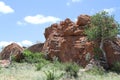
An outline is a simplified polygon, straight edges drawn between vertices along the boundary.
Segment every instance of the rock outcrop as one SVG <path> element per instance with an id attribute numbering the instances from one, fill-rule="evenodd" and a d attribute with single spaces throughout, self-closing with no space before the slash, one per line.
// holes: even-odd
<path id="1" fill-rule="evenodd" d="M 87 39 L 86 34 L 85 36 L 84 31 L 87 24 L 89 27 L 93 27 L 89 25 L 91 24 L 90 23 L 91 17 L 87 15 L 80 15 L 79 17 L 78 15 L 78 19 L 75 23 L 68 18 L 65 21 L 61 21 L 58 25 L 58 23 L 53 24 L 49 27 L 45 29 L 45 36 L 46 40 L 43 47 L 42 51 L 46 54 L 49 59 L 53 59 L 54 57 L 58 57 L 59 60 L 63 62 L 69 62 L 67 61 L 75 62 L 85 67 L 93 58 L 93 57 L 97 57 L 94 55 L 96 55 L 95 51 L 94 51 L 97 46 L 99 49 L 100 42 L 98 40 L 89 42 Z M 115 39 L 117 40 L 107 40 L 104 45 L 104 50 L 105 50 L 108 62 L 107 64 L 110 66 L 112 66 L 116 61 L 120 62 L 120 39 Z M 101 66 L 107 67 L 105 62 L 104 61 L 103 56 L 100 52 L 99 56 L 101 60 L 102 58 L 103 60 L 99 62 L 103 65 Z"/>
<path id="2" fill-rule="evenodd" d="M 95 49 L 99 48 L 100 42 L 99 40 L 93 41 L 89 41 L 87 40 L 87 36 L 85 35 L 85 31 L 86 25 L 90 25 L 88 26 L 91 27 L 90 24 L 91 17 L 87 15 L 80 15 L 79 17 L 78 15 L 78 20 L 75 22 L 72 21 L 68 18 L 63 21 L 62 21 L 59 23 L 52 24 L 51 26 L 45 29 L 45 33 L 44 34 L 46 39 L 45 43 L 43 43 L 35 44 L 27 49 L 34 53 L 37 52 L 44 52 L 47 58 L 53 60 L 57 57 L 61 62 L 75 62 L 83 66 L 84 67 L 86 66 L 87 69 L 92 68 L 93 65 L 100 65 L 101 67 L 101 62 L 103 67 L 105 63 L 106 64 L 104 61 L 103 56 L 101 53 L 101 51 L 98 51 L 96 52 Z M 106 53 L 107 61 L 107 65 L 108 63 L 109 67 L 113 67 L 111 66 L 116 62 L 120 62 L 120 39 L 118 38 L 117 38 L 113 40 L 107 40 L 104 42 L 104 46 L 103 48 Z M 14 56 L 17 61 L 21 60 L 23 57 L 22 53 L 24 49 L 15 43 L 13 43 L 4 48 L 0 55 L 1 59 L 5 59 L 1 61 L 0 62 L 2 64 L 6 63 L 8 62 L 4 60 L 9 60 L 11 54 Z M 97 57 L 99 57 L 99 60 L 95 60 L 96 55 L 97 53 Z"/>
<path id="3" fill-rule="evenodd" d="M 114 64 L 114 63 L 119 62 L 120 62 L 120 39 L 118 38 L 114 39 L 116 40 L 107 40 L 104 45 L 104 49 L 106 53 L 108 64 L 111 68 Z"/>
<path id="4" fill-rule="evenodd" d="M 0 55 L 0 58 L 3 60 L 9 60 L 11 56 L 15 56 L 14 57 L 16 61 L 20 61 L 23 57 L 22 53 L 24 49 L 17 44 L 15 43 L 13 43 L 9 45 L 4 48 Z"/>
<path id="5" fill-rule="evenodd" d="M 86 37 L 84 33 L 85 25 L 87 25 L 90 21 L 90 16 L 86 15 L 82 15 L 78 17 L 78 19 L 77 23 L 72 22 L 68 17 L 65 21 L 61 21 L 60 24 L 54 24 L 49 27 L 45 29 L 45 34 L 46 42 L 44 44 L 43 49 L 42 51 L 48 55 L 46 56 L 50 59 L 52 59 L 54 57 L 58 57 L 59 60 L 63 62 L 69 62 L 67 61 L 75 62 L 83 66 L 84 66 L 88 63 L 90 59 L 92 59 L 94 54 L 93 49 L 94 49 L 93 42 L 88 42 Z"/>
<path id="6" fill-rule="evenodd" d="M 82 15 L 78 16 L 78 19 L 76 24 L 80 26 L 85 26 L 85 25 L 90 23 L 90 16 L 86 15 Z"/>
<path id="7" fill-rule="evenodd" d="M 37 52 L 41 52 L 43 47 L 44 43 L 40 43 L 33 45 L 28 48 L 27 49 L 32 52 L 34 53 Z"/>

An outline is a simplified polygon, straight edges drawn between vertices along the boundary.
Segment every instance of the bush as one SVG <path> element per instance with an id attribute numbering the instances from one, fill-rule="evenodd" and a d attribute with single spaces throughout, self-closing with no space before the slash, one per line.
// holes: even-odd
<path id="1" fill-rule="evenodd" d="M 69 75 L 74 77 L 77 78 L 78 76 L 78 72 L 80 67 L 75 63 L 66 63 L 65 66 L 65 70 Z"/>
<path id="2" fill-rule="evenodd" d="M 116 72 L 119 73 L 120 73 L 120 62 L 116 62 L 115 64 L 114 62 L 112 69 L 111 70 Z"/>
<path id="3" fill-rule="evenodd" d="M 94 66 L 94 68 L 88 71 L 90 74 L 97 75 L 104 75 L 105 73 L 104 69 L 101 67 Z"/>
<path id="4" fill-rule="evenodd" d="M 33 53 L 27 50 L 26 49 L 23 53 L 24 59 L 23 58 L 22 62 L 34 63 L 38 63 L 42 61 L 40 60 L 44 58 L 44 57 L 43 53 Z"/>
<path id="5" fill-rule="evenodd" d="M 45 66 L 45 65 L 49 63 L 49 61 L 44 59 L 41 59 L 39 63 L 36 65 L 36 69 L 37 71 L 41 70 L 41 68 Z"/>
<path id="6" fill-rule="evenodd" d="M 99 38 L 98 33 L 99 33 L 98 29 L 99 30 L 98 28 L 100 27 L 92 26 L 92 28 L 89 28 L 89 27 L 85 29 L 85 33 L 87 36 L 88 40 L 95 40 Z"/>

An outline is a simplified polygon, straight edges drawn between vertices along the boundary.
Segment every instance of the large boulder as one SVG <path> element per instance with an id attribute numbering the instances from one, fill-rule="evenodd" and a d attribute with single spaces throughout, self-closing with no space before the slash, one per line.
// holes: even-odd
<path id="1" fill-rule="evenodd" d="M 89 24 L 91 19 L 89 15 L 82 15 L 78 16 L 78 19 L 76 24 L 80 26 L 86 26 L 84 25 Z"/>
<path id="2" fill-rule="evenodd" d="M 33 45 L 28 48 L 27 49 L 32 52 L 34 53 L 37 52 L 41 52 L 43 47 L 44 43 L 38 43 Z"/>
<path id="3" fill-rule="evenodd" d="M 98 51 L 96 52 L 97 47 L 99 49 L 100 44 L 100 40 L 92 41 L 88 41 L 86 36 L 85 33 L 85 29 L 87 24 L 89 28 L 90 27 L 93 27 L 90 24 L 91 17 L 87 15 L 81 15 L 77 17 L 79 18 L 78 19 L 75 23 L 68 18 L 63 21 L 62 21 L 59 23 L 52 24 L 51 26 L 45 29 L 45 36 L 46 40 L 43 47 L 42 52 L 44 52 L 47 56 L 50 59 L 54 59 L 56 56 L 60 61 L 65 62 L 75 62 L 83 66 L 84 67 L 88 64 L 89 64 L 91 60 L 97 60 L 97 58 L 99 59 L 98 60 L 103 67 L 105 68 L 109 67 L 106 65 L 108 64 L 110 68 L 115 62 L 120 62 L 120 39 L 110 40 L 106 40 L 103 47 L 106 53 L 107 58 L 108 62 L 109 63 L 106 63 L 104 58 L 100 51 Z M 99 56 L 99 58 L 97 57 Z"/>
<path id="4" fill-rule="evenodd" d="M 93 44 L 95 43 L 91 42 L 88 42 L 86 37 L 84 33 L 85 25 L 89 24 L 87 23 L 89 22 L 84 22 L 85 21 L 89 21 L 86 18 L 90 18 L 89 16 L 85 15 L 86 17 L 85 16 L 85 20 L 84 17 L 83 17 L 77 20 L 80 20 L 78 21 L 77 22 L 81 21 L 80 22 L 80 23 L 81 24 L 77 23 L 77 25 L 68 18 L 64 21 L 61 21 L 58 25 L 57 23 L 52 25 L 49 27 L 45 29 L 45 36 L 46 40 L 43 47 L 42 51 L 46 54 L 49 59 L 53 59 L 54 57 L 58 57 L 59 60 L 63 62 L 75 62 L 83 66 L 84 66 L 93 58 L 94 54 L 93 50 L 94 48 Z M 83 23 L 82 21 L 83 20 Z"/>
<path id="5" fill-rule="evenodd" d="M 14 57 L 16 61 L 20 61 L 23 57 L 22 53 L 24 49 L 17 44 L 15 43 L 13 43 L 5 47 L 2 51 L 0 55 L 0 57 L 3 61 L 3 58 L 5 60 L 9 60 L 10 58 L 10 56 L 14 56 Z"/>
<path id="6" fill-rule="evenodd" d="M 118 38 L 114 39 L 116 40 L 107 40 L 104 45 L 104 49 L 106 53 L 108 64 L 111 68 L 114 64 L 114 63 L 119 62 L 120 62 L 120 39 Z"/>

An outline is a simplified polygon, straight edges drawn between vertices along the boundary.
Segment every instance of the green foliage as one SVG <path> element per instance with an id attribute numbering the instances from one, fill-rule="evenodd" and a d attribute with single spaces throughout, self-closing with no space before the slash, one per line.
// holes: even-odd
<path id="1" fill-rule="evenodd" d="M 1 67 L 0 65 L 0 69 L 1 71 Z"/>
<path id="2" fill-rule="evenodd" d="M 118 32 L 119 24 L 115 21 L 113 16 L 109 15 L 107 12 L 103 11 L 101 12 L 96 14 L 91 17 L 91 22 L 90 27 L 88 27 L 85 31 L 86 34 L 89 40 L 92 40 L 101 39 L 101 38 L 105 40 L 106 39 L 111 39 L 115 37 L 116 35 L 117 37 Z"/>
<path id="3" fill-rule="evenodd" d="M 47 79 L 45 80 L 59 80 L 63 75 L 64 74 L 60 74 L 59 76 L 56 75 L 55 70 L 51 71 L 44 72 L 47 77 Z"/>
<path id="4" fill-rule="evenodd" d="M 94 54 L 95 52 L 94 57 L 95 60 L 99 60 L 102 52 L 100 48 L 98 47 L 94 47 Z"/>
<path id="5" fill-rule="evenodd" d="M 94 27 L 90 28 L 86 28 L 85 33 L 86 35 L 87 33 L 88 40 L 95 40 L 99 38 L 98 34 L 99 36 L 99 28 L 97 27 L 92 26 Z"/>
<path id="6" fill-rule="evenodd" d="M 93 69 L 92 67 L 92 69 L 87 72 L 94 75 L 104 75 L 105 73 L 104 69 L 96 66 L 95 65 Z"/>
<path id="7" fill-rule="evenodd" d="M 43 67 L 49 63 L 51 63 L 47 60 L 43 59 L 42 58 L 38 64 L 36 64 L 36 70 L 38 71 L 42 69 L 42 67 Z"/>
<path id="8" fill-rule="evenodd" d="M 16 62 L 16 58 L 15 55 L 11 55 L 11 60 Z"/>
<path id="9" fill-rule="evenodd" d="M 111 70 L 116 72 L 119 73 L 120 73 L 120 62 L 116 62 L 116 64 L 115 62 Z"/>
<path id="10" fill-rule="evenodd" d="M 78 76 L 78 72 L 80 67 L 75 63 L 66 63 L 65 66 L 65 70 L 69 75 L 74 77 L 77 78 Z"/>
<path id="11" fill-rule="evenodd" d="M 30 63 L 37 63 L 41 62 L 41 61 L 44 57 L 43 53 L 33 53 L 27 50 L 26 49 L 23 53 L 24 58 L 23 61 Z"/>

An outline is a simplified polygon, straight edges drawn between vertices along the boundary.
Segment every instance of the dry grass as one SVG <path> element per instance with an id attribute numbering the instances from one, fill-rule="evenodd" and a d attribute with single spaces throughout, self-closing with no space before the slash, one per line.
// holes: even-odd
<path id="1" fill-rule="evenodd" d="M 43 80 L 42 77 L 44 77 L 43 72 L 41 71 L 35 71 L 35 66 L 31 64 L 24 63 L 20 64 L 17 63 L 13 64 L 8 68 L 2 68 L 0 72 L 0 80 Z"/>
<path id="2" fill-rule="evenodd" d="M 55 66 L 52 64 L 51 63 L 43 67 L 40 71 L 36 71 L 36 69 L 35 64 L 21 63 L 13 63 L 12 65 L 7 68 L 1 68 L 0 73 L 0 80 L 46 80 L 46 76 L 44 72 L 44 71 L 48 71 L 54 69 L 56 69 L 55 73 L 56 75 L 58 74 L 65 73 L 65 71 L 61 70 L 60 69 L 60 68 L 53 67 Z M 95 74 L 97 75 L 91 74 L 93 73 L 84 72 L 80 72 L 78 73 L 79 77 L 77 79 L 73 78 L 68 79 L 66 75 L 65 74 L 62 76 L 64 77 L 59 80 L 120 80 L 120 75 L 116 73 L 111 72 L 107 73 L 106 73 L 103 75 Z"/>

